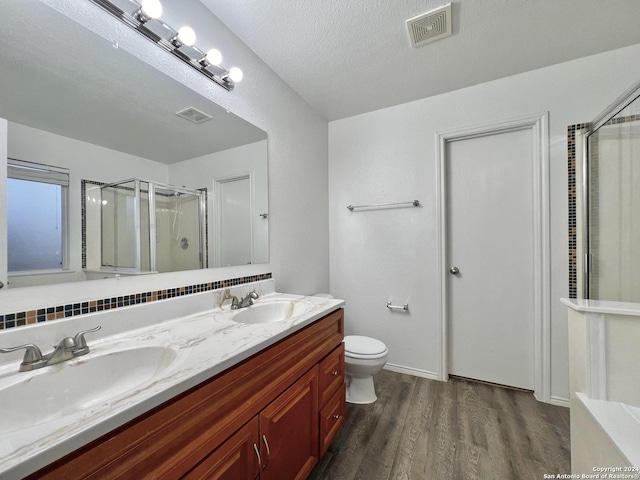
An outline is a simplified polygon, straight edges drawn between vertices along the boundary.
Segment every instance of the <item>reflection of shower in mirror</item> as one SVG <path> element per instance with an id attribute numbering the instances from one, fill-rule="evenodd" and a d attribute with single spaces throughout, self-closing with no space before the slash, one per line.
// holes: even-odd
<path id="1" fill-rule="evenodd" d="M 178 203 L 174 210 L 174 216 L 172 226 L 172 235 L 177 242 L 180 238 L 180 230 L 182 215 L 182 203 L 181 194 L 175 191 L 174 196 L 178 198 Z M 176 227 L 176 222 L 177 224 L 177 230 Z"/>
<path id="2" fill-rule="evenodd" d="M 99 242 L 100 254 L 100 269 L 125 273 L 166 272 L 204 268 L 208 266 L 205 244 L 206 240 L 206 191 L 192 189 L 138 179 L 131 179 L 100 186 L 101 207 L 100 212 L 100 235 Z M 190 248 L 190 239 L 196 239 L 195 248 Z M 88 258 L 93 257 L 88 250 Z"/>

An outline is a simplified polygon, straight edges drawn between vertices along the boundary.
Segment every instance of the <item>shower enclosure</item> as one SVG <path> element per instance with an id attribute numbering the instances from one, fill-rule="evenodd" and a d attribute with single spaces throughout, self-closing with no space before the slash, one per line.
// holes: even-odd
<path id="1" fill-rule="evenodd" d="M 145 272 L 168 272 L 203 268 L 207 268 L 206 235 L 206 191 L 173 186 L 134 178 L 106 185 L 100 186 L 101 224 L 101 269 L 111 269 L 124 272 L 138 273 Z"/>
<path id="2" fill-rule="evenodd" d="M 640 302 L 640 99 L 640 84 L 628 91 L 593 122 L 583 138 L 583 155 L 582 183 L 583 189 L 582 202 L 582 294 L 584 298 L 633 302 Z"/>

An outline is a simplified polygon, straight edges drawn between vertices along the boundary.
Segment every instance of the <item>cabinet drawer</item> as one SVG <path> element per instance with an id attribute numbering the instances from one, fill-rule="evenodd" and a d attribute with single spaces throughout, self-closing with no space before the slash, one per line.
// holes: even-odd
<path id="1" fill-rule="evenodd" d="M 345 371 L 344 356 L 344 343 L 342 343 L 322 360 L 319 365 L 319 388 L 320 396 L 319 403 L 321 408 L 334 393 L 344 382 Z"/>
<path id="2" fill-rule="evenodd" d="M 320 458 L 324 455 L 346 419 L 346 384 L 342 382 L 341 386 L 333 395 L 320 411 Z"/>

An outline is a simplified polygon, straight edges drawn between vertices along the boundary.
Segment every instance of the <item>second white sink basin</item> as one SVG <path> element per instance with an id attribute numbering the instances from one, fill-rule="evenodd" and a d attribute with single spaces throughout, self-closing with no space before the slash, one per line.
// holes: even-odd
<path id="1" fill-rule="evenodd" d="M 232 319 L 237 322 L 250 324 L 280 322 L 293 318 L 305 313 L 311 308 L 311 303 L 299 300 L 279 300 L 277 301 L 271 301 L 264 303 L 257 303 L 252 306 L 239 310 L 233 315 Z"/>
<path id="2" fill-rule="evenodd" d="M 24 375 L 23 379 L 0 389 L 0 396 L 2 400 L 2 431 L 7 432 L 23 429 L 26 425 L 35 427 L 93 407 L 108 401 L 149 381 L 166 368 L 176 359 L 176 353 L 168 347 L 144 347 L 107 353 L 103 355 L 82 357 L 35 371 L 33 375 L 17 372 L 16 375 Z"/>

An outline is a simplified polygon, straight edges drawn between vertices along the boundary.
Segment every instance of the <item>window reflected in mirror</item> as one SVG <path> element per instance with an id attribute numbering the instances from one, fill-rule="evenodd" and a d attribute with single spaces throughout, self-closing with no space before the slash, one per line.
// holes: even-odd
<path id="1" fill-rule="evenodd" d="M 10 159 L 8 163 L 7 176 L 7 213 L 8 271 L 13 274 L 39 271 L 60 270 L 65 269 L 67 236 L 66 227 L 69 174 L 66 170 L 28 162 Z"/>

